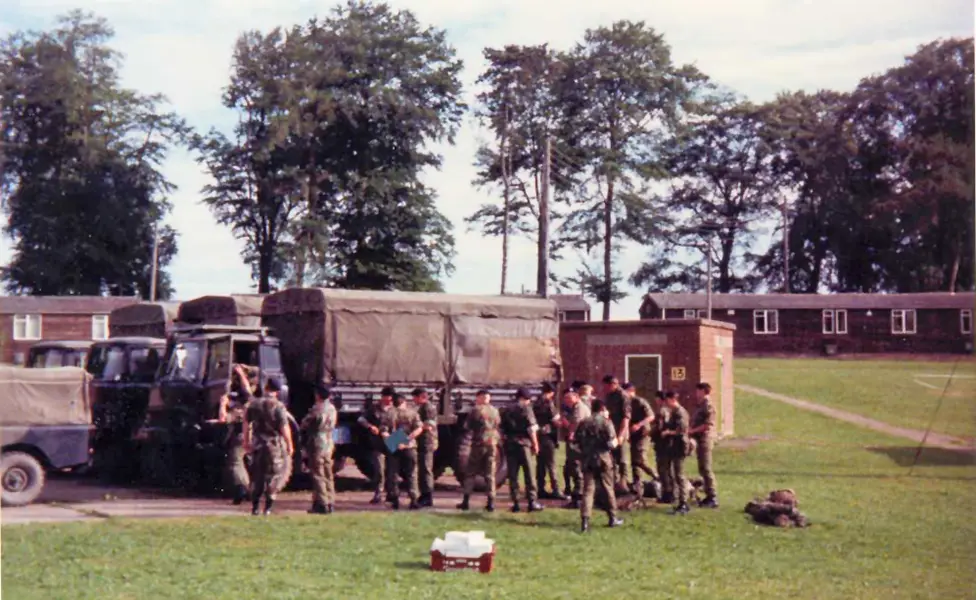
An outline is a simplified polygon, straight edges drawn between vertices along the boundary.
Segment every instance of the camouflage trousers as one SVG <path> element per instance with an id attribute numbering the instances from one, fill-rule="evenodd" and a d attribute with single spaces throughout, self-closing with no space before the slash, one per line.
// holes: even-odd
<path id="1" fill-rule="evenodd" d="M 626 484 L 628 472 L 627 453 L 623 444 L 612 450 L 611 453 L 613 464 L 613 473 L 615 484 Z"/>
<path id="2" fill-rule="evenodd" d="M 525 484 L 527 501 L 531 504 L 536 501 L 537 497 L 535 462 L 531 449 L 523 445 L 508 445 L 506 449 L 507 469 L 511 500 L 516 503 L 518 499 L 519 487 L 518 477 L 521 471 Z"/>
<path id="3" fill-rule="evenodd" d="M 292 461 L 286 450 L 284 439 L 276 438 L 256 445 L 252 452 L 252 471 L 251 476 L 252 490 L 252 499 L 263 495 L 272 498 L 286 486 L 292 474 Z"/>
<path id="4" fill-rule="evenodd" d="M 659 479 L 661 486 L 662 496 L 666 497 L 673 494 L 673 478 L 671 473 L 668 468 L 668 463 L 666 459 L 666 451 L 661 444 L 654 444 L 655 460 Z"/>
<path id="5" fill-rule="evenodd" d="M 334 504 L 335 500 L 335 487 L 333 466 L 334 446 L 326 450 L 321 450 L 313 453 L 310 459 L 313 494 L 312 498 L 314 505 L 322 506 Z"/>
<path id="6" fill-rule="evenodd" d="M 683 452 L 668 451 L 663 453 L 665 458 L 663 472 L 667 472 L 670 479 L 670 486 L 672 491 L 677 497 L 678 504 L 683 504 L 687 503 L 689 487 L 684 474 L 684 465 L 685 457 Z"/>
<path id="7" fill-rule="evenodd" d="M 419 493 L 423 496 L 431 496 L 434 489 L 434 455 L 436 450 L 436 446 L 428 446 L 418 445 L 417 454 L 417 465 Z"/>
<path id="8" fill-rule="evenodd" d="M 379 493 L 386 489 L 386 468 L 387 456 L 383 451 L 370 451 L 369 457 L 372 470 L 372 476 L 370 479 L 370 487 L 374 492 Z"/>
<path id="9" fill-rule="evenodd" d="M 602 454 L 594 461 L 590 461 L 582 467 L 583 488 L 580 509 L 582 518 L 589 518 L 592 512 L 595 494 L 598 490 L 601 497 L 606 500 L 605 509 L 608 515 L 612 518 L 616 515 L 616 500 L 614 488 L 614 466 L 610 454 Z"/>
<path id="10" fill-rule="evenodd" d="M 564 466 L 563 471 L 566 488 L 566 492 L 572 499 L 579 500 L 582 490 L 582 474 L 580 460 L 581 458 L 578 447 L 571 444 L 567 444 L 566 455 L 566 462 Z"/>
<path id="11" fill-rule="evenodd" d="M 407 483 L 408 495 L 411 501 L 415 502 L 418 497 L 417 470 L 417 448 L 408 448 L 386 455 L 386 492 L 388 498 L 399 498 L 399 478 Z"/>
<path id="12" fill-rule="evenodd" d="M 227 478 L 232 489 L 236 490 L 242 488 L 246 490 L 250 485 L 250 477 L 245 460 L 246 456 L 241 439 L 237 439 L 231 443 L 228 449 L 226 465 Z"/>
<path id="13" fill-rule="evenodd" d="M 697 446 L 696 450 L 699 475 L 703 478 L 704 490 L 707 498 L 714 499 L 717 493 L 715 477 L 712 468 L 712 452 L 714 444 L 714 440 L 709 436 L 697 438 Z"/>
<path id="14" fill-rule="evenodd" d="M 545 434 L 540 436 L 539 441 L 539 452 L 536 458 L 536 486 L 539 493 L 544 492 L 546 488 L 545 483 L 547 476 L 550 482 L 554 493 L 559 490 L 556 472 L 556 450 L 555 443 L 550 435 Z"/>
<path id="15" fill-rule="evenodd" d="M 647 435 L 636 435 L 632 434 L 629 441 L 630 459 L 632 482 L 637 490 L 642 490 L 641 481 L 641 472 L 653 479 L 656 477 L 656 472 L 647 464 L 647 457 L 649 442 Z"/>
<path id="16" fill-rule="evenodd" d="M 485 478 L 487 490 L 486 494 L 488 499 L 494 501 L 496 486 L 495 476 L 496 468 L 496 450 L 494 446 L 472 445 L 465 470 L 463 492 L 466 496 L 470 496 L 474 490 L 475 478 L 480 475 Z"/>

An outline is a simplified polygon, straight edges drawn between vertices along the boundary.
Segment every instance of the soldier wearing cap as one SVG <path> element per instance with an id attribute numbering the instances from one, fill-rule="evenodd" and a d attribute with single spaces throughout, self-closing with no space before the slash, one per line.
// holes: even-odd
<path id="1" fill-rule="evenodd" d="M 267 380 L 264 395 L 249 402 L 245 414 L 244 437 L 244 451 L 252 455 L 252 514 L 258 515 L 261 496 L 265 498 L 264 515 L 270 514 L 276 494 L 283 489 L 291 475 L 294 448 L 287 410 L 277 397 L 281 387 L 277 378 L 272 377 Z"/>
<path id="2" fill-rule="evenodd" d="M 475 478 L 479 476 L 485 478 L 487 500 L 485 510 L 489 512 L 494 511 L 496 454 L 499 437 L 500 413 L 490 403 L 491 398 L 489 390 L 483 389 L 477 392 L 475 405 L 464 421 L 464 427 L 471 435 L 471 447 L 467 464 L 464 470 L 463 499 L 457 508 L 468 511 L 470 496 L 474 488 Z"/>
<path id="3" fill-rule="evenodd" d="M 564 477 L 566 481 L 566 495 L 571 498 L 565 508 L 579 509 L 582 490 L 582 481 L 580 448 L 575 436 L 576 430 L 580 423 L 591 415 L 590 408 L 582 402 L 579 395 L 575 391 L 567 390 L 563 395 L 563 410 L 560 421 L 560 425 L 566 444 L 566 462 L 564 466 Z"/>
<path id="4" fill-rule="evenodd" d="M 690 443 L 688 438 L 689 416 L 686 410 L 678 403 L 677 395 L 673 390 L 665 393 L 665 401 L 668 411 L 667 418 L 662 424 L 661 433 L 665 459 L 665 470 L 671 479 L 671 487 L 677 494 L 678 505 L 674 509 L 674 514 L 686 514 L 689 510 L 687 500 L 688 492 L 686 480 L 684 474 L 684 463 Z"/>
<path id="5" fill-rule="evenodd" d="M 419 510 L 418 499 L 417 472 L 417 447 L 416 438 L 422 434 L 423 428 L 420 418 L 411 405 L 407 403 L 401 395 L 393 394 L 393 408 L 385 414 L 381 434 L 385 442 L 396 431 L 403 431 L 407 437 L 406 441 L 401 443 L 387 454 L 386 469 L 386 486 L 387 498 L 395 511 L 399 509 L 399 477 L 406 485 L 410 501 L 409 510 Z"/>
<path id="6" fill-rule="evenodd" d="M 718 508 L 716 482 L 712 466 L 712 457 L 716 420 L 716 411 L 710 400 L 711 385 L 705 382 L 700 382 L 696 387 L 696 396 L 697 404 L 694 411 L 690 417 L 689 435 L 696 441 L 696 448 L 699 473 L 703 480 L 706 497 L 700 502 L 698 506 L 709 508 Z"/>
<path id="7" fill-rule="evenodd" d="M 534 458 L 539 452 L 538 432 L 539 428 L 533 411 L 529 392 L 522 387 L 515 392 L 516 405 L 507 408 L 502 416 L 501 426 L 508 469 L 508 475 L 512 505 L 512 512 L 521 512 L 518 497 L 519 486 L 518 477 L 521 471 L 524 477 L 529 512 L 541 511 L 543 507 L 537 502 Z"/>
<path id="8" fill-rule="evenodd" d="M 430 403 L 428 391 L 423 388 L 415 388 L 412 393 L 414 403 L 423 427 L 423 432 L 417 440 L 418 481 L 420 496 L 417 504 L 422 507 L 429 507 L 433 506 L 434 474 L 434 456 L 438 446 L 437 411 L 434 405 Z"/>
<path id="9" fill-rule="evenodd" d="M 671 417 L 665 401 L 665 391 L 656 391 L 653 407 L 655 418 L 651 425 L 650 438 L 653 445 L 661 492 L 658 497 L 657 502 L 661 504 L 670 504 L 673 500 L 673 479 L 668 469 L 666 440 L 662 435 L 662 424 Z"/>
<path id="10" fill-rule="evenodd" d="M 614 463 L 615 485 L 624 489 L 626 488 L 627 470 L 627 459 L 622 447 L 627 439 L 632 415 L 632 409 L 630 401 L 623 392 L 618 378 L 612 375 L 607 375 L 603 379 L 605 398 L 604 402 L 617 436 L 617 446 L 613 449 L 612 454 Z"/>
<path id="11" fill-rule="evenodd" d="M 542 393 L 536 400 L 533 408 L 536 421 L 539 426 L 538 438 L 539 444 L 536 467 L 536 479 L 539 498 L 566 499 L 560 492 L 556 472 L 556 450 L 558 446 L 558 437 L 560 414 L 555 401 L 555 389 L 550 383 L 544 383 L 542 387 Z M 545 482 L 548 475 L 553 493 L 547 493 Z"/>
<path id="12" fill-rule="evenodd" d="M 315 404 L 303 420 L 301 426 L 302 440 L 310 468 L 313 486 L 312 507 L 308 512 L 314 514 L 330 514 L 334 511 L 335 494 L 333 460 L 335 446 L 333 436 L 338 417 L 337 412 L 331 401 L 331 390 L 323 381 L 316 386 Z"/>
<path id="13" fill-rule="evenodd" d="M 382 429 L 388 412 L 393 410 L 392 404 L 395 390 L 388 386 L 381 390 L 379 401 L 372 401 L 365 412 L 356 422 L 370 433 L 369 443 L 370 449 L 370 464 L 372 471 L 370 479 L 370 486 L 375 492 L 369 504 L 378 504 L 382 502 L 382 495 L 386 488 L 385 470 L 387 450 L 383 440 Z"/>
<path id="14" fill-rule="evenodd" d="M 631 401 L 633 423 L 630 427 L 629 444 L 632 481 L 632 491 L 639 497 L 643 496 L 643 486 L 641 480 L 641 473 L 648 475 L 652 480 L 658 476 L 647 463 L 647 455 L 650 426 L 654 419 L 654 412 L 649 402 L 637 394 L 636 386 L 628 381 L 622 388 Z"/>
<path id="15" fill-rule="evenodd" d="M 581 514 L 581 531 L 585 533 L 588 529 L 595 493 L 598 489 L 607 502 L 606 509 L 609 519 L 608 524 L 610 528 L 623 524 L 622 520 L 616 517 L 616 501 L 613 482 L 613 464 L 611 452 L 620 443 L 602 399 L 595 399 L 592 408 L 592 415 L 583 420 L 576 429 L 575 437 L 579 445 L 583 476 L 583 496 L 580 508 Z"/>

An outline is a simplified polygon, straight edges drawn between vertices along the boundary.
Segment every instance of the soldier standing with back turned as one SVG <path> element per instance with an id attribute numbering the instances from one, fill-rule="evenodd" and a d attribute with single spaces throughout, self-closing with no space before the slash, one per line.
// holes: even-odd
<path id="1" fill-rule="evenodd" d="M 612 375 L 606 375 L 603 380 L 605 396 L 605 406 L 609 413 L 611 421 L 617 434 L 617 445 L 612 452 L 615 470 L 615 486 L 626 491 L 627 467 L 627 461 L 623 443 L 628 439 L 629 428 L 632 414 L 631 402 L 621 388 L 619 379 Z"/>
<path id="2" fill-rule="evenodd" d="M 518 479 L 520 472 L 524 475 L 524 479 L 529 512 L 541 511 L 543 507 L 536 500 L 536 483 L 534 458 L 539 454 L 538 427 L 532 407 L 529 392 L 521 387 L 515 392 L 516 405 L 506 409 L 502 417 L 502 431 L 507 461 L 509 485 L 512 502 L 512 512 L 520 512 L 521 508 L 518 499 L 519 486 Z"/>
<path id="3" fill-rule="evenodd" d="M 310 468 L 313 487 L 312 507 L 308 512 L 312 514 L 330 514 L 334 511 L 335 494 L 333 460 L 335 446 L 333 436 L 333 432 L 337 423 L 337 412 L 331 401 L 331 390 L 323 381 L 316 386 L 315 404 L 303 420 L 301 426 L 302 438 Z"/>
<path id="4" fill-rule="evenodd" d="M 496 408 L 490 405 L 490 391 L 483 389 L 477 392 L 475 405 L 465 420 L 464 427 L 471 435 L 471 444 L 469 457 L 464 471 L 463 498 L 457 509 L 468 510 L 470 496 L 473 491 L 476 476 L 481 476 L 485 478 L 487 489 L 487 502 L 484 510 L 494 512 L 495 486 L 496 453 L 499 437 L 500 414 Z"/>
<path id="5" fill-rule="evenodd" d="M 540 498 L 565 499 L 559 488 L 556 472 L 556 450 L 558 446 L 558 428 L 560 417 L 555 398 L 555 390 L 551 384 L 545 382 L 542 387 L 542 393 L 537 399 L 533 407 L 536 421 L 540 428 L 538 433 L 539 449 L 536 466 L 536 474 L 538 494 Z M 545 483 L 547 475 L 551 483 L 552 493 L 547 493 Z"/>
<path id="6" fill-rule="evenodd" d="M 434 473 L 434 455 L 438 447 L 437 410 L 430 402 L 428 392 L 422 388 L 415 388 L 412 393 L 414 403 L 423 427 L 423 432 L 417 440 L 418 464 L 418 480 L 420 495 L 418 502 L 419 507 L 433 507 Z"/>
<path id="7" fill-rule="evenodd" d="M 616 500 L 614 492 L 612 450 L 618 446 L 618 439 L 603 401 L 595 399 L 592 406 L 593 414 L 581 422 L 574 433 L 580 449 L 583 477 L 583 496 L 581 506 L 581 531 L 585 533 L 589 530 L 589 523 L 595 494 L 597 487 L 607 502 L 606 508 L 609 519 L 608 527 L 615 527 L 624 523 L 616 517 Z"/>
<path id="8" fill-rule="evenodd" d="M 252 515 L 258 515 L 261 496 L 265 498 L 264 515 L 270 514 L 276 494 L 284 488 L 291 474 L 294 447 L 286 409 L 277 396 L 281 388 L 280 381 L 272 377 L 267 380 L 263 397 L 249 401 L 245 414 L 244 437 L 244 450 L 252 455 Z"/>
<path id="9" fill-rule="evenodd" d="M 580 446 L 575 437 L 575 433 L 579 425 L 591 415 L 591 411 L 576 392 L 566 391 L 563 396 L 563 412 L 560 424 L 566 441 L 566 461 L 564 467 L 564 476 L 566 480 L 566 495 L 570 497 L 570 501 L 564 507 L 571 509 L 579 509 L 582 490 L 581 485 L 582 481 Z"/>
<path id="10" fill-rule="evenodd" d="M 643 497 L 643 487 L 640 476 L 642 472 L 653 479 L 657 477 L 654 471 L 647 463 L 648 442 L 651 424 L 654 420 L 654 413 L 648 401 L 636 393 L 636 386 L 629 382 L 624 385 L 624 391 L 631 401 L 633 422 L 630 427 L 629 438 L 630 461 L 632 478 L 632 492 L 639 497 Z"/>
<path id="11" fill-rule="evenodd" d="M 699 474 L 703 479 L 706 497 L 700 502 L 699 506 L 709 508 L 718 508 L 717 494 L 715 477 L 712 468 L 712 455 L 716 416 L 716 411 L 710 400 L 711 385 L 702 381 L 696 387 L 697 405 L 690 419 L 690 425 L 689 434 L 695 439 Z"/>
<path id="12" fill-rule="evenodd" d="M 656 391 L 653 407 L 655 418 L 652 423 L 650 436 L 653 446 L 660 487 L 660 493 L 657 499 L 658 504 L 669 504 L 673 502 L 673 479 L 668 469 L 666 439 L 662 435 L 663 423 L 669 419 L 670 413 L 665 402 L 665 393 L 661 391 Z"/>
<path id="13" fill-rule="evenodd" d="M 684 472 L 684 462 L 689 442 L 687 434 L 689 422 L 688 412 L 678 402 L 676 392 L 668 391 L 665 395 L 665 400 L 668 412 L 667 418 L 662 425 L 661 433 L 665 450 L 665 470 L 672 478 L 672 489 L 677 492 L 678 504 L 674 510 L 674 514 L 686 514 L 689 510 L 687 499 L 688 490 Z"/>

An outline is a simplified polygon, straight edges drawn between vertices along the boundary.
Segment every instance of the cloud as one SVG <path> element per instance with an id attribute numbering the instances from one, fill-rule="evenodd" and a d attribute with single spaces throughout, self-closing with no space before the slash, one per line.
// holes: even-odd
<path id="1" fill-rule="evenodd" d="M 643 20 L 666 36 L 677 62 L 694 64 L 720 82 L 760 102 L 786 89 L 852 89 L 861 78 L 897 65 L 919 45 L 940 37 L 973 35 L 973 5 L 971 1 L 851 0 L 658 0 L 561 0 L 557 11 L 549 2 L 517 0 L 392 0 L 392 7 L 412 9 L 423 23 L 444 28 L 466 66 L 464 80 L 470 87 L 481 69 L 483 47 L 548 42 L 555 48 L 568 48 L 583 37 L 584 30 L 622 19 Z M 90 0 L 82 7 L 107 18 L 117 32 L 115 47 L 126 55 L 122 83 L 146 93 L 161 92 L 195 127 L 228 129 L 234 118 L 220 106 L 220 93 L 228 78 L 234 41 L 242 30 L 289 26 L 327 12 L 331 6 L 322 2 L 266 0 Z M 180 298 L 248 289 L 250 270 L 240 263 L 241 246 L 225 228 L 218 226 L 198 198 L 206 178 L 189 154 L 175 153 L 165 164 L 165 172 L 180 188 L 173 196 L 174 211 L 169 220 L 181 233 L 180 252 L 171 269 Z M 474 173 L 471 163 L 479 133 L 467 122 L 454 148 L 446 148 L 443 170 L 427 174 L 427 179 L 439 192 L 439 207 L 455 223 L 458 244 L 457 271 L 448 283 L 450 292 L 493 293 L 499 288 L 501 241 L 465 231 L 463 219 L 481 203 L 491 201 L 490 193 L 472 188 Z M 0 18 L 0 31 L 51 27 L 54 16 L 79 6 L 77 0 L 36 0 L 6 8 Z M 535 260 L 532 240 L 515 239 L 510 254 L 510 289 L 535 288 Z M 640 301 L 638 290 L 612 309 L 614 318 L 635 318 Z M 628 275 L 642 260 L 640 248 L 628 247 L 617 264 Z M 0 240 L 0 264 L 9 259 L 9 240 Z M 571 272 L 572 263 L 553 267 Z"/>

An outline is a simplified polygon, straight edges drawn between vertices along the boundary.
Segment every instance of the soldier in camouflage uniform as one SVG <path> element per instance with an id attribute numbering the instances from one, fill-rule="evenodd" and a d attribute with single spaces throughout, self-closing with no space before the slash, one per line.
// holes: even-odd
<path id="1" fill-rule="evenodd" d="M 269 378 L 266 384 L 263 397 L 253 399 L 248 403 L 245 413 L 244 438 L 243 442 L 245 451 L 252 455 L 252 514 L 258 515 L 261 496 L 265 498 L 264 515 L 270 514 L 276 494 L 284 488 L 291 476 L 294 448 L 287 410 L 277 397 L 281 387 L 280 382 L 275 378 Z"/>
<path id="2" fill-rule="evenodd" d="M 334 445 L 333 432 L 337 423 L 337 412 L 331 401 L 331 389 L 323 382 L 316 386 L 315 404 L 303 420 L 301 426 L 302 439 L 310 469 L 313 487 L 312 507 L 308 512 L 312 514 L 330 514 L 334 511 L 335 492 L 333 465 Z"/>
<path id="3" fill-rule="evenodd" d="M 539 449 L 536 466 L 536 475 L 538 494 L 540 498 L 549 498 L 561 500 L 565 498 L 560 492 L 556 472 L 556 450 L 558 446 L 558 436 L 559 412 L 556 405 L 555 396 L 555 390 L 551 384 L 545 383 L 542 387 L 542 392 L 535 402 L 533 408 L 537 424 L 540 428 L 538 433 Z M 546 492 L 545 480 L 548 475 L 553 490 L 551 494 Z"/>
<path id="4" fill-rule="evenodd" d="M 608 527 L 616 527 L 624 522 L 616 517 L 616 502 L 613 479 L 613 464 L 611 452 L 618 444 L 617 436 L 603 401 L 595 399 L 592 406 L 593 414 L 582 421 L 576 429 L 575 436 L 580 449 L 583 477 L 583 495 L 581 507 L 581 532 L 588 531 L 595 493 L 598 488 L 607 501 L 606 508 L 609 519 Z"/>
<path id="5" fill-rule="evenodd" d="M 496 451 L 499 440 L 500 415 L 497 409 L 490 405 L 490 394 L 488 390 L 482 389 L 477 392 L 475 406 L 468 415 L 464 423 L 465 430 L 471 433 L 471 444 L 470 453 L 464 473 L 463 494 L 462 502 L 456 507 L 462 510 L 468 510 L 470 496 L 473 491 L 476 477 L 481 476 L 485 478 L 487 487 L 487 501 L 485 510 L 491 513 L 494 509 L 496 457 Z"/>
<path id="6" fill-rule="evenodd" d="M 626 491 L 627 469 L 627 462 L 624 444 L 627 439 L 632 413 L 631 402 L 621 388 L 619 380 L 614 375 L 606 375 L 603 380 L 605 397 L 604 403 L 609 413 L 611 421 L 617 434 L 617 445 L 612 452 L 614 464 L 615 487 Z"/>
<path id="7" fill-rule="evenodd" d="M 418 502 L 420 507 L 433 507 L 434 473 L 434 455 L 438 447 L 437 410 L 435 406 L 430 403 L 428 392 L 422 388 L 415 388 L 412 394 L 415 406 L 423 426 L 423 432 L 417 440 L 418 464 L 418 480 L 420 495 Z"/>
<path id="8" fill-rule="evenodd" d="M 583 403 L 579 395 L 571 391 L 566 391 L 563 396 L 563 412 L 560 423 L 566 442 L 566 462 L 564 466 L 564 476 L 566 480 L 566 495 L 570 497 L 570 502 L 564 506 L 570 509 L 579 509 L 582 490 L 582 476 L 580 458 L 580 448 L 575 438 L 575 432 L 580 423 L 591 415 L 590 407 Z"/>
<path id="9" fill-rule="evenodd" d="M 407 484 L 408 494 L 410 501 L 409 510 L 418 510 L 417 459 L 417 439 L 423 432 L 423 426 L 420 417 L 410 404 L 406 403 L 399 395 L 394 395 L 395 408 L 385 413 L 382 430 L 384 440 L 398 430 L 404 431 L 407 435 L 407 441 L 398 445 L 396 449 L 387 455 L 386 472 L 386 484 L 387 498 L 395 511 L 399 509 L 399 477 Z"/>
<path id="10" fill-rule="evenodd" d="M 624 391 L 631 401 L 633 423 L 630 427 L 629 436 L 629 445 L 632 482 L 631 486 L 633 493 L 639 497 L 643 497 L 643 485 L 641 479 L 642 472 L 653 479 L 657 477 L 655 472 L 647 463 L 648 442 L 651 424 L 654 420 L 654 412 L 649 402 L 642 397 L 637 395 L 635 384 L 627 382 L 624 386 Z"/>
<path id="11" fill-rule="evenodd" d="M 232 374 L 238 378 L 239 395 L 236 401 L 231 397 L 232 389 L 232 383 L 228 382 L 225 394 L 221 397 L 218 411 L 217 422 L 228 424 L 228 435 L 226 469 L 233 492 L 233 505 L 240 505 L 249 495 L 250 478 L 245 461 L 246 456 L 243 443 L 243 426 L 245 409 L 248 402 L 253 396 L 246 372 L 240 365 L 236 365 Z"/>
<path id="12" fill-rule="evenodd" d="M 717 494 L 715 477 L 712 468 L 712 452 L 714 444 L 714 437 L 716 417 L 716 411 L 710 400 L 711 385 L 702 381 L 696 387 L 697 405 L 690 419 L 689 435 L 695 440 L 699 475 L 703 478 L 705 497 L 698 505 L 702 507 L 718 508 Z"/>
<path id="13" fill-rule="evenodd" d="M 543 507 L 537 501 L 537 495 L 534 458 L 539 454 L 538 427 L 528 391 L 520 387 L 515 394 L 517 404 L 506 409 L 502 415 L 501 426 L 508 468 L 508 475 L 512 505 L 512 512 L 520 512 L 521 508 L 518 499 L 519 486 L 518 477 L 521 471 L 524 477 L 529 512 L 541 511 Z"/>
<path id="14" fill-rule="evenodd" d="M 370 479 L 370 486 L 375 492 L 369 504 L 378 504 L 382 502 L 382 494 L 386 488 L 385 477 L 386 458 L 387 450 L 384 443 L 381 428 L 386 418 L 387 412 L 393 410 L 392 404 L 395 391 L 392 387 L 386 387 L 381 390 L 379 401 L 372 401 L 365 412 L 356 422 L 370 433 L 369 444 L 370 464 L 372 471 L 372 475 Z"/>
<path id="15" fill-rule="evenodd" d="M 655 418 L 651 425 L 650 438 L 652 442 L 655 455 L 655 459 L 661 492 L 657 499 L 657 503 L 664 504 L 669 504 L 673 502 L 673 481 L 667 467 L 665 440 L 661 433 L 663 423 L 668 419 L 670 414 L 665 403 L 665 393 L 659 390 L 655 395 L 653 407 Z"/>
<path id="16" fill-rule="evenodd" d="M 664 440 L 665 469 L 673 479 L 672 489 L 677 492 L 678 504 L 674 510 L 674 514 L 684 514 L 690 511 L 687 501 L 688 487 L 684 474 L 684 462 L 689 442 L 687 434 L 689 422 L 688 412 L 678 402 L 676 393 L 670 390 L 664 395 L 668 412 L 667 419 L 662 423 L 661 434 Z"/>

